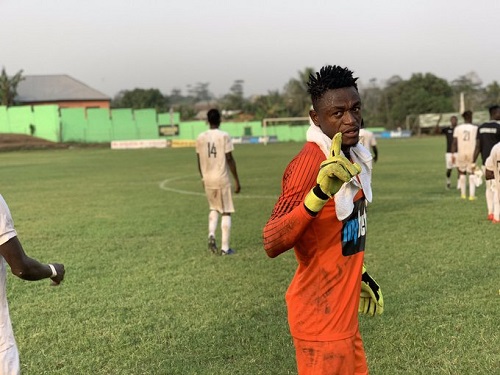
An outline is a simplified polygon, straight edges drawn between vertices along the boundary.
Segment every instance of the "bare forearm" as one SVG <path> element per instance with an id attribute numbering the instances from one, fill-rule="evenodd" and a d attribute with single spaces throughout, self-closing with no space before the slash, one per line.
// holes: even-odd
<path id="1" fill-rule="evenodd" d="M 457 151 L 457 138 L 454 138 L 453 141 L 451 148 L 451 152 L 454 153 L 458 152 Z"/>
<path id="2" fill-rule="evenodd" d="M 239 179 L 237 171 L 236 164 L 234 160 L 235 159 L 232 159 L 228 161 L 228 165 L 231 173 L 236 182 L 239 184 Z"/>
<path id="3" fill-rule="evenodd" d="M 24 280 L 33 281 L 44 279 L 52 276 L 52 270 L 47 264 L 43 264 L 32 258 L 28 257 L 25 261 L 22 268 L 12 268 L 12 273 L 20 278 Z"/>
<path id="4" fill-rule="evenodd" d="M 20 242 L 16 236 L 0 246 L 0 255 L 2 255 L 11 268 L 11 272 L 16 276 L 24 280 L 34 281 L 48 278 L 53 276 L 52 268 L 47 264 L 44 264 L 35 259 L 28 256 L 25 252 Z M 52 280 L 62 280 L 64 276 L 64 266 L 60 264 L 54 264 L 57 275 L 58 276 Z"/>
<path id="5" fill-rule="evenodd" d="M 477 140 L 476 145 L 473 156 L 473 162 L 475 163 L 479 155 L 480 151 L 480 145 L 478 141 Z"/>

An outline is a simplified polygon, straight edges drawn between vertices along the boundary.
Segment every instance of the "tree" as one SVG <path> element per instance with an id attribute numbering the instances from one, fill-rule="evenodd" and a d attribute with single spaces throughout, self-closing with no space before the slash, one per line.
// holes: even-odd
<path id="1" fill-rule="evenodd" d="M 131 91 L 125 90 L 119 92 L 112 102 L 112 106 L 116 108 L 130 108 L 134 109 L 151 108 L 155 108 L 157 112 L 167 112 L 169 109 L 168 101 L 158 89 L 141 89 L 137 88 Z"/>
<path id="2" fill-rule="evenodd" d="M 368 86 L 363 88 L 359 88 L 362 102 L 362 110 L 365 126 L 385 126 L 387 123 L 386 119 L 385 100 L 383 89 L 378 84 L 376 78 L 371 78 Z"/>
<path id="3" fill-rule="evenodd" d="M 230 88 L 230 93 L 224 96 L 221 101 L 222 106 L 230 110 L 240 110 L 244 109 L 245 105 L 244 93 L 243 86 L 244 80 L 237 79 L 239 80 L 235 80 Z"/>
<path id="4" fill-rule="evenodd" d="M 452 98 L 453 92 L 451 87 L 446 80 L 440 78 L 430 73 L 417 73 L 412 75 L 409 80 L 396 82 L 385 89 L 384 93 L 387 99 L 388 118 L 389 122 L 388 127 L 396 127 L 405 125 L 407 116 L 425 113 L 453 112 Z"/>
<path id="5" fill-rule="evenodd" d="M 269 91 L 267 95 L 258 96 L 258 97 L 254 99 L 250 105 L 250 109 L 254 114 L 256 119 L 261 120 L 265 118 L 288 117 L 287 110 L 285 106 L 284 97 L 277 91 Z"/>
<path id="6" fill-rule="evenodd" d="M 230 88 L 230 93 L 224 95 L 219 101 L 219 105 L 223 108 L 227 110 L 240 110 L 238 111 L 244 110 L 247 105 L 247 102 L 244 97 L 243 90 L 243 86 L 244 80 L 235 80 Z"/>
<path id="7" fill-rule="evenodd" d="M 484 96 L 482 100 L 482 103 L 484 107 L 488 107 L 492 105 L 500 103 L 500 87 L 499 82 L 495 81 L 490 84 L 484 89 Z"/>
<path id="8" fill-rule="evenodd" d="M 6 106 L 11 106 L 14 104 L 14 100 L 17 95 L 17 88 L 20 82 L 25 79 L 22 75 L 23 70 L 21 70 L 14 75 L 13 77 L 9 78 L 4 67 L 2 70 L 0 77 L 0 101 L 1 105 Z"/>
<path id="9" fill-rule="evenodd" d="M 182 102 L 184 98 L 182 95 L 182 93 L 181 89 L 177 88 L 173 88 L 175 89 L 172 89 L 169 99 L 169 101 L 173 104 L 177 104 Z"/>
<path id="10" fill-rule="evenodd" d="M 288 112 L 287 116 L 292 117 L 303 117 L 307 115 L 310 109 L 311 101 L 308 92 L 308 88 L 307 84 L 309 80 L 310 75 L 315 73 L 314 69 L 310 67 L 306 67 L 303 71 L 298 71 L 298 78 L 293 78 L 288 81 L 284 88 L 284 93 L 283 95 Z"/>
<path id="11" fill-rule="evenodd" d="M 203 83 L 199 82 L 193 87 L 190 85 L 186 86 L 188 87 L 188 94 L 193 97 L 196 101 L 207 101 L 207 102 L 213 99 L 214 95 L 209 91 L 209 87 L 210 83 Z"/>
<path id="12" fill-rule="evenodd" d="M 482 97 L 483 97 L 481 88 L 482 82 L 478 76 L 475 72 L 470 72 L 465 75 L 461 76 L 453 81 L 452 80 L 453 96 L 453 100 L 458 110 L 459 106 L 460 96 L 463 92 L 465 99 L 465 108 L 474 111 L 480 109 L 482 106 Z"/>

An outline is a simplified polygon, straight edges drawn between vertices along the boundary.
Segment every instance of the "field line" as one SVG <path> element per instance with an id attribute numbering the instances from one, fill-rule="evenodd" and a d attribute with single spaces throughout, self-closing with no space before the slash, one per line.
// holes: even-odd
<path id="1" fill-rule="evenodd" d="M 188 178 L 198 175 L 188 175 L 186 176 L 180 176 L 167 179 L 163 180 L 159 184 L 160 189 L 184 195 L 205 196 L 205 192 L 198 192 L 180 189 L 175 188 L 170 186 L 168 186 L 171 182 Z M 276 196 L 258 195 L 234 194 L 233 193 L 233 198 L 238 199 L 271 199 L 275 200 L 279 197 Z"/>

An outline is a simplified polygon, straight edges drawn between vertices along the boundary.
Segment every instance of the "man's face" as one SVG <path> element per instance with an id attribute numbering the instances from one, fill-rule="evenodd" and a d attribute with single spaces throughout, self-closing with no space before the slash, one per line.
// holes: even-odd
<path id="1" fill-rule="evenodd" d="M 457 125 L 457 118 L 456 116 L 452 116 L 450 119 L 452 129 L 453 128 Z"/>
<path id="2" fill-rule="evenodd" d="M 352 146 L 357 144 L 359 140 L 359 131 L 362 119 L 361 112 L 361 101 L 358 91 L 353 87 L 328 90 L 316 104 L 316 109 L 310 111 L 311 117 L 316 126 L 320 127 L 324 134 L 331 138 L 338 132 L 342 132 L 342 146 Z"/>

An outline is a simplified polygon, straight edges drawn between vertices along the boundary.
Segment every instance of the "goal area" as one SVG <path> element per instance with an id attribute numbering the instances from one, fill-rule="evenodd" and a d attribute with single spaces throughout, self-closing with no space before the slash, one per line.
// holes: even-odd
<path id="1" fill-rule="evenodd" d="M 276 136 L 281 141 L 287 141 L 292 140 L 301 141 L 305 140 L 305 134 L 310 124 L 310 117 L 280 117 L 278 118 L 265 118 L 262 120 L 264 144 L 267 144 L 270 136 Z"/>

